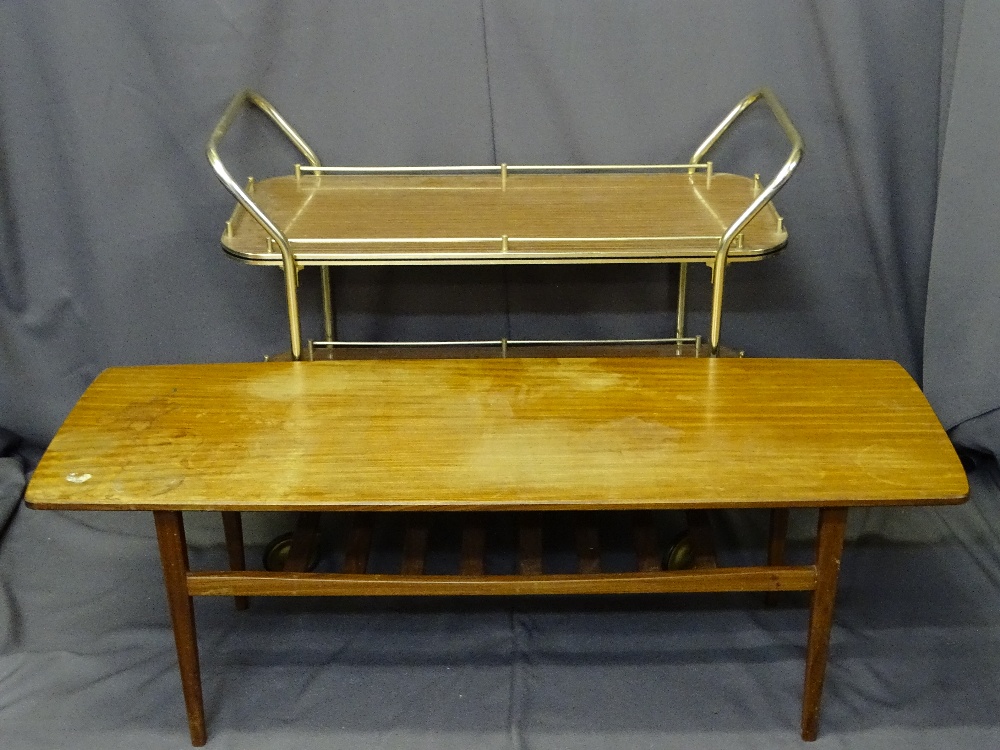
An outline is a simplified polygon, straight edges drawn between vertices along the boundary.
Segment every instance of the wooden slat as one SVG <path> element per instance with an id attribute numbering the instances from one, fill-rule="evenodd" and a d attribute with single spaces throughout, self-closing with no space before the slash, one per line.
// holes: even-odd
<path id="1" fill-rule="evenodd" d="M 302 572 L 308 569 L 312 561 L 316 558 L 319 535 L 320 513 L 314 512 L 303 512 L 298 514 L 296 526 L 291 541 L 289 554 L 283 566 L 283 570 L 287 572 Z"/>
<path id="2" fill-rule="evenodd" d="M 768 546 L 767 564 L 776 566 L 784 564 L 785 560 L 786 544 L 789 520 L 789 509 L 771 509 L 770 514 Z M 772 606 L 777 603 L 778 599 L 776 592 L 768 592 L 765 597 L 765 604 Z"/>
<path id="3" fill-rule="evenodd" d="M 693 554 L 693 568 L 717 568 L 717 561 L 714 541 L 709 513 L 704 510 L 689 510 L 685 512 L 688 528 L 688 533 Z"/>
<path id="4" fill-rule="evenodd" d="M 816 574 L 814 566 L 782 567 L 759 566 L 743 568 L 719 568 L 704 570 L 667 571 L 656 573 L 603 573 L 595 574 L 483 576 L 479 577 L 426 575 L 418 576 L 272 573 L 255 571 L 241 572 L 194 572 L 187 575 L 187 586 L 192 595 L 336 596 L 461 595 L 598 594 L 737 592 L 784 590 L 811 590 L 815 588 Z"/>
<path id="5" fill-rule="evenodd" d="M 575 538 L 578 561 L 578 571 L 582 574 L 598 573 L 601 567 L 600 556 L 600 544 L 598 528 L 594 525 L 590 514 L 578 517 L 575 526 Z"/>
<path id="6" fill-rule="evenodd" d="M 636 567 L 639 572 L 650 572 L 662 570 L 662 552 L 659 548 L 658 539 L 658 532 L 655 525 L 655 519 L 652 513 L 647 511 L 635 512 L 633 519 L 633 540 L 636 556 Z"/>
<path id="7" fill-rule="evenodd" d="M 425 559 L 427 550 L 429 530 L 424 519 L 415 517 L 408 520 L 404 533 L 401 569 L 401 575 L 420 575 L 424 573 Z"/>
<path id="8" fill-rule="evenodd" d="M 769 565 L 783 565 L 785 558 L 786 544 L 789 521 L 789 509 L 771 509 L 770 514 L 768 549 L 767 561 Z"/>
<path id="9" fill-rule="evenodd" d="M 361 574 L 366 573 L 373 532 L 372 533 L 372 520 L 370 514 L 360 513 L 354 516 L 353 523 L 349 532 L 345 548 L 343 574 Z"/>
<path id="10" fill-rule="evenodd" d="M 222 518 L 230 570 L 246 570 L 245 551 L 243 530 L 241 513 L 228 511 L 221 513 Z M 246 610 L 249 605 L 249 600 L 245 597 L 235 597 L 235 606 L 237 610 Z"/>
<path id="11" fill-rule="evenodd" d="M 465 576 L 482 576 L 485 571 L 485 560 L 486 540 L 485 529 L 482 519 L 479 515 L 474 515 L 464 523 L 461 532 L 460 573 Z"/>
<path id="12" fill-rule="evenodd" d="M 520 574 L 525 576 L 540 575 L 542 571 L 543 537 L 540 518 L 535 514 L 519 514 L 518 519 L 518 569 Z"/>

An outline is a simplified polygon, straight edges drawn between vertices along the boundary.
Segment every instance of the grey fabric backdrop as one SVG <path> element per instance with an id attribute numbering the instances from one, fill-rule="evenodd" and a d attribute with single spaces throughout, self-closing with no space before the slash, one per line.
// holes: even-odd
<path id="1" fill-rule="evenodd" d="M 231 94 L 249 85 L 269 96 L 329 164 L 620 162 L 684 159 L 739 97 L 765 83 L 776 91 L 804 135 L 808 156 L 779 200 L 792 237 L 784 255 L 731 273 L 723 338 L 753 355 L 892 357 L 920 375 L 927 279 L 937 184 L 946 3 L 834 2 L 436 2 L 432 3 L 103 2 L 3 3 L 0 36 L 0 199 L 4 215 L 0 275 L 4 397 L 0 425 L 31 442 L 45 444 L 89 381 L 108 364 L 249 359 L 286 348 L 280 279 L 275 271 L 244 267 L 221 254 L 217 238 L 232 203 L 203 160 L 203 143 Z M 666 330 L 673 305 L 669 267 L 356 270 L 337 274 L 340 333 L 345 337 L 529 335 L 653 334 Z M 719 168 L 768 173 L 787 150 L 779 132 L 761 115 L 726 143 Z M 235 169 L 262 175 L 287 172 L 292 155 L 259 121 L 237 128 L 225 152 Z M 694 329 L 704 331 L 704 295 L 695 301 Z M 706 287 L 707 269 L 694 269 L 698 290 Z"/>
<path id="2" fill-rule="evenodd" d="M 204 142 L 231 94 L 248 85 L 268 96 L 330 164 L 671 161 L 685 158 L 740 96 L 761 85 L 772 86 L 805 137 L 807 158 L 778 200 L 792 236 L 785 253 L 728 275 L 724 341 L 753 355 L 890 358 L 921 378 L 952 435 L 980 452 L 998 454 L 995 295 L 990 138 L 998 109 L 995 45 L 1000 13 L 991 0 L 726 0 L 672 1 L 426 0 L 419 2 L 59 0 L 31 3 L 0 0 L 0 529 L 0 743 L 5 747 L 184 747 L 187 740 L 149 520 L 128 514 L 55 514 L 18 509 L 26 473 L 79 395 L 103 367 L 133 363 L 253 360 L 288 347 L 279 273 L 241 265 L 222 254 L 217 240 L 232 203 L 203 159 Z M 794 725 L 801 675 L 802 603 L 765 612 L 713 600 L 463 604 L 266 602 L 237 618 L 224 602 L 199 602 L 211 739 L 217 747 L 443 747 L 798 746 Z M 973 476 L 973 502 L 959 509 L 854 513 L 820 747 L 1000 747 L 1000 570 L 997 485 L 985 464 Z M 667 266 L 591 268 L 353 269 L 336 275 L 337 319 L 343 338 L 656 335 L 670 329 L 675 281 Z M 223 154 L 238 173 L 286 173 L 294 156 L 257 117 L 237 124 Z M 722 146 L 720 169 L 769 173 L 787 148 L 767 117 L 754 115 Z M 760 518 L 716 520 L 732 554 L 760 536 Z M 693 269 L 693 329 L 705 330 L 707 269 Z M 303 296 L 316 303 L 316 278 L 306 274 Z M 198 539 L 218 538 L 207 520 Z M 207 544 L 196 560 L 219 554 Z"/>
<path id="3" fill-rule="evenodd" d="M 1000 308 L 1000 256 L 995 245 L 1000 234 L 1000 200 L 994 176 L 1000 162 L 993 136 L 1000 111 L 1000 60 L 993 52 L 1000 29 L 1000 7 L 995 2 L 966 2 L 944 146 L 926 316 L 925 347 L 925 389 L 943 422 L 957 443 L 993 456 L 1000 454 L 1000 375 L 996 355 L 1000 348 L 1000 328 L 997 324 L 997 312 Z"/>

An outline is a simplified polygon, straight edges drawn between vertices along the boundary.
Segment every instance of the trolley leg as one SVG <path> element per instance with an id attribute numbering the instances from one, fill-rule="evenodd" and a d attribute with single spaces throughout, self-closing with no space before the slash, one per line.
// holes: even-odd
<path id="1" fill-rule="evenodd" d="M 291 360 L 300 361 L 302 357 L 301 324 L 300 319 L 297 288 L 298 284 L 298 274 L 299 270 L 291 256 L 283 254 L 283 265 L 286 299 L 289 327 Z"/>
<path id="2" fill-rule="evenodd" d="M 336 335 L 335 320 L 333 312 L 333 299 L 330 270 L 329 266 L 321 266 L 320 270 L 321 278 L 321 288 L 325 338 L 328 342 L 336 340 Z"/>
<path id="3" fill-rule="evenodd" d="M 718 356 L 721 340 L 722 311 L 724 280 L 726 269 L 726 264 L 717 260 L 713 267 L 712 276 L 712 305 L 710 331 L 710 356 Z"/>
<path id="4" fill-rule="evenodd" d="M 676 318 L 676 326 L 675 335 L 677 339 L 681 339 L 685 337 L 686 323 L 686 301 L 687 295 L 688 263 L 679 263 L 678 288 L 678 296 Z"/>
<path id="5" fill-rule="evenodd" d="M 817 584 L 812 594 L 806 660 L 804 693 L 802 711 L 801 735 L 803 740 L 812 741 L 816 739 L 818 731 L 820 704 L 829 650 L 829 644 L 838 578 L 846 526 L 847 508 L 824 508 L 820 510 L 816 550 Z"/>
<path id="6" fill-rule="evenodd" d="M 244 540 L 241 513 L 232 511 L 225 511 L 221 513 L 223 522 L 225 538 L 230 569 L 234 571 L 241 571 L 246 570 Z M 234 599 L 236 610 L 246 610 L 249 605 L 249 598 L 245 596 L 235 596 Z"/>
<path id="7" fill-rule="evenodd" d="M 193 600 L 187 589 L 186 577 L 189 570 L 187 549 L 182 514 L 177 511 L 153 511 L 169 608 L 172 622 L 182 686 L 186 707 L 191 741 L 193 746 L 203 746 L 207 740 L 194 615 Z"/>

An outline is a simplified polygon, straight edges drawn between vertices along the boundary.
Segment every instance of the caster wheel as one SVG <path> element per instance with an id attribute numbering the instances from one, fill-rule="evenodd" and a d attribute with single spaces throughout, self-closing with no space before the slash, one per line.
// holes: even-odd
<path id="1" fill-rule="evenodd" d="M 684 570 L 691 569 L 694 564 L 694 553 L 690 537 L 686 531 L 682 531 L 675 538 L 666 552 L 664 559 L 664 568 L 667 570 Z"/>
<path id="2" fill-rule="evenodd" d="M 263 554 L 263 566 L 266 571 L 276 572 L 283 570 L 291 551 L 293 532 L 288 532 L 273 539 L 266 547 Z M 319 559 L 318 550 L 314 548 L 311 552 L 306 567 L 306 571 L 312 571 L 317 566 Z"/>

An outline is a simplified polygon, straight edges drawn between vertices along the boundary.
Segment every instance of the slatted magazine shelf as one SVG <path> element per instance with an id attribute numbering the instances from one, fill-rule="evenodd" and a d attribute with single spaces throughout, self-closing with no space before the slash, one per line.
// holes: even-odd
<path id="1" fill-rule="evenodd" d="M 256 92 L 245 90 L 232 99 L 208 141 L 207 155 L 218 177 L 238 201 L 221 238 L 227 253 L 249 264 L 275 266 L 284 270 L 292 359 L 303 358 L 297 283 L 300 268 L 320 266 L 326 337 L 309 345 L 335 347 L 330 267 L 362 265 L 471 265 L 668 263 L 680 265 L 675 335 L 661 339 L 626 342 L 649 345 L 699 346 L 700 338 L 686 335 L 687 268 L 690 263 L 706 263 L 712 270 L 712 304 L 708 351 L 715 356 L 720 350 L 724 280 L 728 264 L 758 260 L 784 248 L 788 234 L 772 200 L 795 170 L 804 151 L 801 138 L 777 98 L 766 88 L 745 96 L 683 164 L 405 167 L 324 167 L 314 151 L 270 103 Z M 290 174 L 238 184 L 220 158 L 219 145 L 240 112 L 252 105 L 264 113 L 303 155 L 306 165 L 296 165 Z M 756 102 L 765 102 L 792 145 L 786 161 L 765 186 L 758 177 L 716 172 L 708 156 L 721 137 Z M 511 342 L 500 339 L 495 342 L 452 342 L 507 346 L 554 342 Z"/>

